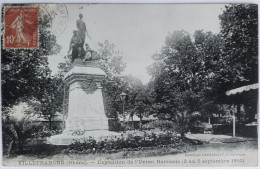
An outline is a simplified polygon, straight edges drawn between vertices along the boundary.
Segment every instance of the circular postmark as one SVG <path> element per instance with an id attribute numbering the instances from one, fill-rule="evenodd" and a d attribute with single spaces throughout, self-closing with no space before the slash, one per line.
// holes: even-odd
<path id="1" fill-rule="evenodd" d="M 49 20 L 50 27 L 52 34 L 53 34 L 57 37 L 61 35 L 65 30 L 67 26 L 68 16 L 68 12 L 67 8 L 65 4 L 39 4 L 40 15 L 41 19 L 45 19 Z"/>

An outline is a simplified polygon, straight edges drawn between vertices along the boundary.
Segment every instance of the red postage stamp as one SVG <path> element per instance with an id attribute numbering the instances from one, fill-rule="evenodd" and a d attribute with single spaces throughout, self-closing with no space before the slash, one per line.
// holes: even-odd
<path id="1" fill-rule="evenodd" d="M 33 49 L 38 48 L 39 44 L 38 43 L 39 39 L 38 38 L 38 19 L 39 11 L 38 7 L 29 7 L 14 6 L 10 7 L 5 7 L 4 14 L 4 37 L 3 41 L 4 45 L 3 45 L 5 49 L 11 49 L 22 48 Z"/>

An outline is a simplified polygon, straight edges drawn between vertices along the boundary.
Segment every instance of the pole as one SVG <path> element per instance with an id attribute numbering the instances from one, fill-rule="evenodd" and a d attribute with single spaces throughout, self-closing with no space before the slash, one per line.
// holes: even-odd
<path id="1" fill-rule="evenodd" d="M 64 91 L 63 96 L 63 121 L 62 130 L 65 130 L 65 116 L 64 118 L 66 111 L 66 85 L 64 85 L 64 89 L 63 93 Z"/>
<path id="2" fill-rule="evenodd" d="M 257 138 L 259 134 L 259 99 L 257 96 L 257 115 L 256 113 L 257 119 Z"/>
<path id="3" fill-rule="evenodd" d="M 233 124 L 233 136 L 234 138 L 236 133 L 235 128 L 236 124 L 235 123 L 235 119 L 236 121 L 235 116 L 234 104 L 233 102 L 232 108 L 233 116 L 232 114 Z"/>
<path id="4" fill-rule="evenodd" d="M 124 130 L 124 134 L 126 130 L 126 125 L 125 120 L 126 122 L 125 118 L 124 105 L 124 100 L 123 103 L 123 116 Z"/>
<path id="5" fill-rule="evenodd" d="M 233 137 L 235 137 L 235 116 L 234 103 L 234 99 L 233 101 L 232 107 L 233 115 L 232 114 L 233 122 Z M 232 13 L 235 17 L 234 10 L 234 4 L 233 2 L 232 6 L 233 10 Z M 232 84 L 232 86 L 233 86 L 233 85 Z"/>

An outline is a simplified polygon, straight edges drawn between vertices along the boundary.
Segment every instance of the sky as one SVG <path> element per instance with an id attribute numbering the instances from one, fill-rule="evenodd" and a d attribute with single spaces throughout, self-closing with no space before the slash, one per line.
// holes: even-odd
<path id="1" fill-rule="evenodd" d="M 57 20 L 53 19 L 52 30 L 62 28 L 63 31 L 58 32 L 57 37 L 57 43 L 62 46 L 61 52 L 57 55 L 49 57 L 49 65 L 54 75 L 57 71 L 57 65 L 64 60 L 64 57 L 67 53 L 73 30 L 76 30 L 76 21 L 80 12 L 83 14 L 83 20 L 86 24 L 88 32 L 92 39 L 86 37 L 86 41 L 92 49 L 97 49 L 98 42 L 103 42 L 106 40 L 116 45 L 116 49 L 122 52 L 123 60 L 127 66 L 123 74 L 127 75 L 131 75 L 147 83 L 150 78 L 147 72 L 146 68 L 153 63 L 151 56 L 157 52 L 159 53 L 164 43 L 166 36 L 175 31 L 176 30 L 184 30 L 192 34 L 197 30 L 203 29 L 205 31 L 210 31 L 214 33 L 218 33 L 220 29 L 220 22 L 218 17 L 223 11 L 225 4 L 65 4 L 68 12 L 68 20 L 63 24 L 59 24 Z"/>

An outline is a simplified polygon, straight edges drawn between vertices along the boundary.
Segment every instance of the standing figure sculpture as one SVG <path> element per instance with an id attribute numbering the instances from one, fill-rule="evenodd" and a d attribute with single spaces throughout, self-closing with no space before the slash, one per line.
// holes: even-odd
<path id="1" fill-rule="evenodd" d="M 86 26 L 84 21 L 82 20 L 83 16 L 82 14 L 79 14 L 79 18 L 76 22 L 77 27 L 79 35 L 80 39 L 81 37 L 82 43 L 82 47 L 83 47 L 85 40 L 86 34 L 87 32 L 87 35 L 90 39 L 90 35 L 89 37 Z"/>
<path id="2" fill-rule="evenodd" d="M 80 57 L 82 49 L 82 46 L 81 48 L 82 41 L 78 34 L 78 31 L 74 30 L 73 33 L 73 35 L 71 39 L 68 53 L 70 53 L 71 49 L 72 51 L 72 63 L 73 63 L 75 59 Z"/>
<path id="3" fill-rule="evenodd" d="M 89 45 L 87 43 L 85 44 L 86 48 L 86 50 L 85 51 L 83 47 L 84 45 L 86 33 L 88 37 L 91 38 L 88 34 L 86 27 L 85 22 L 82 20 L 83 16 L 82 14 L 79 14 L 79 18 L 76 22 L 77 27 L 78 31 L 74 30 L 73 33 L 73 35 L 71 39 L 68 54 L 72 49 L 72 58 L 71 56 L 72 64 L 76 58 L 79 58 L 83 60 L 84 61 L 89 61 L 93 60 L 93 55 L 94 51 L 90 49 Z M 95 58 L 97 59 L 97 57 L 94 57 Z"/>

